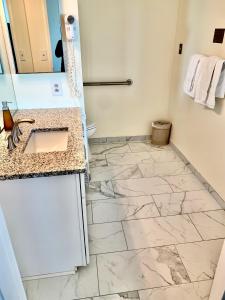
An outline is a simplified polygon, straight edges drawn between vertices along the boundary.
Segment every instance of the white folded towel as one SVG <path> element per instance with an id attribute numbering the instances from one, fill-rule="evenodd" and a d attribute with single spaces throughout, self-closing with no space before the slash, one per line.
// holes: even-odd
<path id="1" fill-rule="evenodd" d="M 196 81 L 198 74 L 197 72 L 200 61 L 204 56 L 202 55 L 196 54 L 191 57 L 188 68 L 186 76 L 184 83 L 184 91 L 185 93 L 193 98 L 194 98 L 195 93 Z"/>
<path id="2" fill-rule="evenodd" d="M 225 63 L 224 63 L 222 68 L 221 75 L 219 81 L 219 82 L 216 89 L 216 98 L 219 98 L 224 99 L 225 95 Z"/>
<path id="3" fill-rule="evenodd" d="M 216 91 L 221 75 L 222 69 L 224 64 L 224 60 L 220 59 L 219 59 L 216 64 L 214 70 L 213 75 L 210 86 L 208 93 L 208 96 L 206 100 L 206 106 L 212 109 L 214 109 L 215 105 L 216 95 Z"/>
<path id="4" fill-rule="evenodd" d="M 214 56 L 210 57 L 206 57 L 200 60 L 199 67 L 198 66 L 199 77 L 197 80 L 196 85 L 195 98 L 195 102 L 204 105 L 206 105 L 206 101 L 208 96 L 208 93 L 210 89 L 210 85 L 212 81 L 214 71 L 217 63 L 220 59 L 217 57 Z"/>

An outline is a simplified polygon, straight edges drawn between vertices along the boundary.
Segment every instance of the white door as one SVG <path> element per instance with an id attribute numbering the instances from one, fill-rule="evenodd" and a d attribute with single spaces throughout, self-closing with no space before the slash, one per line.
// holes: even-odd
<path id="1" fill-rule="evenodd" d="M 0 300 L 27 300 L 25 293 L 22 282 L 13 250 L 11 243 L 6 225 L 2 211 L 0 206 Z"/>
<path id="2" fill-rule="evenodd" d="M 225 295 L 225 242 L 224 244 L 221 253 L 217 268 L 212 288 L 211 293 L 209 300 L 224 300 L 223 295 Z"/>

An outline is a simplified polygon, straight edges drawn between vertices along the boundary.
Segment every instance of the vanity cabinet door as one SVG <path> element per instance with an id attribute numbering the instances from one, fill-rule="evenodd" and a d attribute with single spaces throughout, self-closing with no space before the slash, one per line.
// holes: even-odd
<path id="1" fill-rule="evenodd" d="M 68 272 L 72 272 L 75 266 L 82 266 L 87 264 L 84 238 L 83 217 L 81 198 L 80 179 L 79 175 L 71 175 L 67 176 L 61 176 L 37 178 L 0 182 L 1 197 L 0 203 L 4 212 L 8 228 L 20 270 L 23 277 L 29 277 L 55 273 Z"/>
<path id="2" fill-rule="evenodd" d="M 27 300 L 22 282 L 15 257 L 12 247 L 8 232 L 5 221 L 2 211 L 0 206 L 0 264 L 0 299 L 3 300 L 11 299 L 14 300 Z"/>

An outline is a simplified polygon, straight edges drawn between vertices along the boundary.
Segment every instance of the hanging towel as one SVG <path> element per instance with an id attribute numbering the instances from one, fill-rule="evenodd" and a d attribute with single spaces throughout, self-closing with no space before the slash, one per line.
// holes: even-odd
<path id="1" fill-rule="evenodd" d="M 197 72 L 200 61 L 204 56 L 199 54 L 196 54 L 191 57 L 188 68 L 186 76 L 184 83 L 184 91 L 185 93 L 193 98 L 194 98 L 195 92 L 195 85 L 198 74 Z"/>
<path id="2" fill-rule="evenodd" d="M 220 59 L 217 57 L 214 56 L 210 57 L 206 57 L 200 60 L 198 71 L 199 73 L 199 78 L 197 78 L 196 87 L 195 98 L 195 102 L 206 106 L 206 102 L 208 95 L 209 90 L 216 64 Z"/>
<path id="3" fill-rule="evenodd" d="M 220 59 L 216 64 L 216 66 L 215 66 L 212 79 L 206 102 L 206 106 L 212 109 L 214 109 L 215 105 L 216 95 L 216 89 L 218 85 L 219 80 L 220 80 L 222 69 L 224 64 L 224 60 Z"/>
<path id="4" fill-rule="evenodd" d="M 219 82 L 216 89 L 216 98 L 221 98 L 222 100 L 225 96 L 225 64 L 224 62 L 222 69 L 221 75 L 219 81 Z"/>

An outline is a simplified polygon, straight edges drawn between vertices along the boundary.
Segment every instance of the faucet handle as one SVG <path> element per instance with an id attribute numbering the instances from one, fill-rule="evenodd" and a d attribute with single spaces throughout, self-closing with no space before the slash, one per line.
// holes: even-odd
<path id="1" fill-rule="evenodd" d="M 19 143 L 20 140 L 19 135 L 20 135 L 22 134 L 18 126 L 19 125 L 14 125 L 12 132 L 12 137 L 14 144 Z"/>
<path id="2" fill-rule="evenodd" d="M 18 143 L 20 141 L 19 136 L 22 135 L 22 132 L 19 127 L 19 124 L 24 123 L 28 123 L 32 124 L 36 122 L 35 121 L 34 119 L 29 119 L 29 118 L 27 119 L 19 119 L 14 122 L 14 126 L 12 132 L 12 136 L 14 144 Z"/>
<path id="3" fill-rule="evenodd" d="M 13 139 L 12 135 L 10 134 L 7 139 L 8 141 L 8 146 L 7 147 L 9 151 L 11 151 L 16 148 L 16 146 Z"/>

